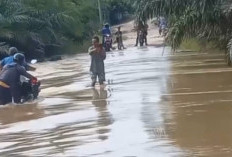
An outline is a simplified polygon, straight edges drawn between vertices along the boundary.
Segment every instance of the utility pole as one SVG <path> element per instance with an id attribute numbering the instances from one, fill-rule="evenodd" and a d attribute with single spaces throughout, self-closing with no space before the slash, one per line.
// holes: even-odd
<path id="1" fill-rule="evenodd" d="M 98 4 L 99 14 L 100 25 L 101 27 L 103 23 L 102 22 L 102 13 L 100 0 L 98 0 Z"/>

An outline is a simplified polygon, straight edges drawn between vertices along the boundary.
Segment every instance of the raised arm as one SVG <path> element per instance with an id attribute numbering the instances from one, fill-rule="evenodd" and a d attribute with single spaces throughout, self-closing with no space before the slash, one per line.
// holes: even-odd
<path id="1" fill-rule="evenodd" d="M 91 46 L 88 50 L 89 55 L 92 55 L 95 51 L 96 53 L 96 48 L 92 47 Z"/>

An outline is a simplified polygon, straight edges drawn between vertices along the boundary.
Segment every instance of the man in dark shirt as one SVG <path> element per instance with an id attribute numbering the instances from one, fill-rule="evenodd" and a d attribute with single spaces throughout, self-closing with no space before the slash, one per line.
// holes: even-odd
<path id="1" fill-rule="evenodd" d="M 100 85 L 104 85 L 103 84 L 105 80 L 105 72 L 104 61 L 106 57 L 106 55 L 103 46 L 99 43 L 99 39 L 96 35 L 94 38 L 93 36 L 92 42 L 93 46 L 90 47 L 88 51 L 88 52 L 91 57 L 91 63 L 90 70 L 92 77 L 91 75 L 92 83 L 92 87 L 94 87 L 96 83 L 97 78 L 98 76 L 99 83 Z"/>
<path id="2" fill-rule="evenodd" d="M 105 48 L 106 44 L 105 46 L 105 38 L 108 34 L 110 36 L 111 40 L 111 46 L 110 46 L 112 49 L 112 38 L 111 34 L 110 25 L 107 23 L 106 23 L 103 28 L 102 31 L 102 44 L 103 44 Z"/>
<path id="3" fill-rule="evenodd" d="M 4 66 L 1 72 L 0 73 L 0 105 L 4 105 L 13 101 L 15 103 L 20 103 L 21 101 L 21 90 L 20 75 L 24 76 L 30 79 L 36 79 L 35 77 L 26 72 L 25 68 L 22 66 L 25 61 L 25 59 L 24 55 L 20 53 L 16 53 L 13 57 L 14 61 L 15 62 Z"/>

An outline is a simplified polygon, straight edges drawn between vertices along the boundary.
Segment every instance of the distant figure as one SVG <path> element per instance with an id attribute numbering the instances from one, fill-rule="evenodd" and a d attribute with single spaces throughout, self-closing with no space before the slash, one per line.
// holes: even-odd
<path id="1" fill-rule="evenodd" d="M 112 36 L 110 28 L 110 25 L 107 23 L 106 23 L 103 28 L 102 31 L 102 43 L 105 49 L 107 46 L 109 47 L 107 48 L 110 49 L 112 48 Z M 107 44 L 106 45 L 106 40 L 110 40 L 108 41 L 107 41 L 109 44 L 108 46 Z"/>
<path id="2" fill-rule="evenodd" d="M 148 26 L 144 21 L 144 23 L 141 21 L 139 21 L 138 26 L 136 28 L 137 35 L 136 42 L 135 46 L 138 46 L 139 38 L 139 37 L 141 34 L 142 32 L 142 35 L 145 41 L 146 46 L 147 44 L 147 40 L 148 30 Z"/>
<path id="3" fill-rule="evenodd" d="M 162 33 L 162 30 L 167 28 L 167 23 L 165 18 L 163 17 L 161 17 L 158 23 L 159 29 L 159 35 L 163 34 Z"/>
<path id="4" fill-rule="evenodd" d="M 94 87 L 95 87 L 96 82 L 98 77 L 99 84 L 102 86 L 105 80 L 105 72 L 104 61 L 106 57 L 106 54 L 104 49 L 102 45 L 102 44 L 99 43 L 99 37 L 95 36 L 94 36 L 92 40 L 92 46 L 89 48 L 88 52 L 91 57 L 91 62 L 90 69 L 92 82 L 91 86 Z"/>
<path id="5" fill-rule="evenodd" d="M 106 23 L 103 28 L 102 31 L 102 35 L 104 36 L 108 34 L 111 35 L 111 32 L 110 27 L 108 23 Z"/>
<path id="6" fill-rule="evenodd" d="M 145 44 L 148 45 L 147 42 L 148 29 L 149 27 L 147 23 L 145 23 L 144 26 L 144 34 L 145 38 L 144 36 L 145 40 Z"/>
<path id="7" fill-rule="evenodd" d="M 121 28 L 119 25 L 118 30 L 115 34 L 117 43 L 118 44 L 118 48 L 119 50 L 124 49 L 125 49 L 124 45 L 123 44 L 122 33 Z"/>

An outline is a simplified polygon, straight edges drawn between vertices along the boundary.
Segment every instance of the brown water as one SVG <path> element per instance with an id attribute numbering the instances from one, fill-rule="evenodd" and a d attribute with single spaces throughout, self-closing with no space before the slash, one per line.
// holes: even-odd
<path id="1" fill-rule="evenodd" d="M 119 157 L 124 156 L 140 156 L 144 157 L 165 156 L 232 156 L 232 69 L 226 66 L 222 55 L 214 54 L 204 54 L 184 53 L 173 56 L 167 52 L 162 57 L 162 48 L 149 48 L 130 48 L 124 51 L 118 51 L 108 54 L 106 64 L 107 85 L 105 89 L 92 89 L 88 87 L 90 83 L 88 70 L 89 66 L 89 56 L 85 54 L 70 57 L 58 62 L 44 63 L 38 65 L 37 74 L 44 84 L 39 103 L 17 106 L 8 106 L 0 108 L 0 156 L 101 156 Z"/>

